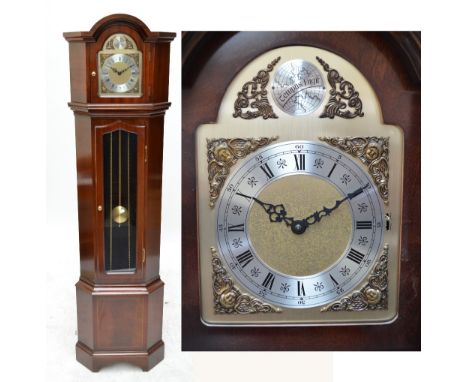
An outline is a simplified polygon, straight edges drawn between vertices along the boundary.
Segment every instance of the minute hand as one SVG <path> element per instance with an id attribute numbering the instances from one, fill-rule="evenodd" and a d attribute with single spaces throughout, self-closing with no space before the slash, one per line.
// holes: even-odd
<path id="1" fill-rule="evenodd" d="M 336 201 L 334 206 L 330 208 L 324 206 L 322 210 L 315 212 L 303 220 L 307 223 L 307 227 L 320 221 L 322 217 L 330 215 L 332 211 L 338 208 L 341 204 L 347 200 L 350 200 L 359 195 L 370 185 L 366 184 L 365 186 L 361 187 L 353 192 L 348 194 L 345 198 Z"/>

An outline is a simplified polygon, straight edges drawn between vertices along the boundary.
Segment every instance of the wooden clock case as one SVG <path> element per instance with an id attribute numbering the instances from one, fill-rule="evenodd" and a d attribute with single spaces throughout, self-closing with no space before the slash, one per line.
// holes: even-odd
<path id="1" fill-rule="evenodd" d="M 78 322 L 78 341 L 76 345 L 76 359 L 94 372 L 113 362 L 129 362 L 147 371 L 163 359 L 164 349 L 162 334 L 163 283 L 159 276 L 161 208 L 161 192 L 164 115 L 169 106 L 168 91 L 170 42 L 175 37 L 175 33 L 151 32 L 145 24 L 133 16 L 118 14 L 103 18 L 94 25 L 89 32 L 77 32 L 63 33 L 69 43 L 71 98 L 69 105 L 75 116 L 80 254 L 80 278 L 76 286 Z M 136 257 L 135 271 L 110 274 L 106 272 L 104 264 L 103 174 L 103 161 L 102 138 L 104 133 L 118 130 L 136 133 L 138 146 L 136 157 L 138 172 L 136 178 Z M 141 72 L 142 96 L 131 98 L 102 98 L 98 96 L 98 69 L 97 56 L 105 41 L 115 33 L 126 34 L 132 38 L 142 53 L 143 61 Z"/>
<path id="2" fill-rule="evenodd" d="M 183 77 L 182 81 L 183 123 L 182 145 L 183 149 L 182 188 L 182 265 L 183 288 L 182 293 L 182 349 L 187 351 L 206 350 L 420 350 L 420 52 L 421 46 L 420 33 L 312 32 L 232 32 L 218 33 L 188 32 L 183 35 Z M 399 309 L 399 317 L 394 323 L 383 326 L 337 326 L 315 327 L 207 327 L 200 320 L 198 244 L 196 199 L 194 193 L 196 189 L 195 166 L 195 133 L 198 126 L 216 121 L 219 107 L 226 89 L 238 72 L 249 62 L 266 51 L 289 45 L 306 45 L 328 50 L 343 57 L 357 67 L 370 82 L 380 101 L 384 123 L 402 126 L 405 142 L 404 188 Z"/>

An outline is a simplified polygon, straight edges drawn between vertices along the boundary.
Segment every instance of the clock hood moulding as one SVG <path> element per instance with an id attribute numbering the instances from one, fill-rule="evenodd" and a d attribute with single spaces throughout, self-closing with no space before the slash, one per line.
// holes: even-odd
<path id="1" fill-rule="evenodd" d="M 63 35 L 67 41 L 72 42 L 79 41 L 96 42 L 99 36 L 110 26 L 114 26 L 118 25 L 127 26 L 138 32 L 144 42 L 171 42 L 175 37 L 177 33 L 167 32 L 153 32 L 139 19 L 133 16 L 126 14 L 113 14 L 103 18 L 94 24 L 90 31 L 84 32 L 65 32 Z"/>
<path id="2" fill-rule="evenodd" d="M 115 110 L 119 112 L 127 105 L 140 104 L 158 104 L 158 109 L 165 108 L 169 105 L 168 100 L 168 88 L 169 66 L 170 50 L 170 43 L 177 34 L 169 32 L 153 32 L 140 20 L 136 17 L 124 14 L 115 14 L 103 18 L 94 25 L 90 31 L 76 32 L 67 32 L 62 35 L 69 43 L 71 99 L 70 106 L 82 113 L 90 108 L 89 104 L 105 104 L 107 111 L 115 106 Z M 136 44 L 132 50 L 124 49 L 110 54 L 105 51 L 105 43 L 111 36 L 118 34 L 125 35 Z M 115 74 L 116 65 L 122 65 L 116 56 L 124 57 L 123 61 L 128 63 L 135 59 L 138 64 L 136 71 L 129 71 L 125 72 L 129 77 L 127 82 L 114 82 L 123 78 L 122 73 Z M 108 74 L 102 64 L 107 59 L 111 60 L 114 56 L 113 72 Z M 107 78 L 112 80 L 111 84 L 115 85 L 116 91 L 105 90 L 105 95 L 101 96 L 101 92 L 108 84 L 103 82 Z M 129 86 L 126 94 L 119 88 Z M 103 111 L 94 107 L 95 114 Z M 155 109 L 154 105 L 148 108 Z M 148 114 L 147 110 L 143 111 Z"/>

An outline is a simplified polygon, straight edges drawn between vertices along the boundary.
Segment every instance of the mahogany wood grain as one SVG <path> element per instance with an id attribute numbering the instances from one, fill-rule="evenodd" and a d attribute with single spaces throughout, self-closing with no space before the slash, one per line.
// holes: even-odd
<path id="1" fill-rule="evenodd" d="M 69 43 L 71 100 L 69 104 L 75 115 L 80 253 L 80 279 L 76 285 L 78 325 L 77 360 L 93 371 L 116 362 L 130 362 L 147 371 L 162 360 L 164 355 L 164 344 L 162 340 L 163 283 L 159 277 L 162 161 L 164 126 L 164 113 L 169 108 L 168 95 L 170 41 L 175 37 L 174 33 L 150 31 L 145 24 L 133 16 L 117 14 L 106 17 L 99 21 L 87 32 L 70 32 L 63 35 Z M 136 273 L 107 274 L 104 265 L 104 219 L 98 206 L 103 204 L 103 166 L 102 133 L 120 129 L 138 134 L 136 190 L 137 210 Z M 97 54 L 102 48 L 105 41 L 114 33 L 124 33 L 132 37 L 142 54 L 142 96 L 137 98 L 102 98 L 98 96 Z"/>
<path id="2" fill-rule="evenodd" d="M 182 298 L 182 350 L 197 350 L 420 350 L 421 333 L 420 282 L 420 101 L 420 33 L 310 32 L 232 32 L 210 33 L 184 33 L 183 43 L 182 140 L 182 277 L 183 281 Z M 199 125 L 216 121 L 219 107 L 226 88 L 239 71 L 250 61 L 266 51 L 286 45 L 307 45 L 329 50 L 343 57 L 357 67 L 370 82 L 377 94 L 381 104 L 385 123 L 398 125 L 403 129 L 405 138 L 405 164 L 399 317 L 393 324 L 378 326 L 309 327 L 263 328 L 228 328 L 204 326 L 200 320 L 199 297 L 199 269 L 198 258 L 195 163 L 195 130 Z"/>

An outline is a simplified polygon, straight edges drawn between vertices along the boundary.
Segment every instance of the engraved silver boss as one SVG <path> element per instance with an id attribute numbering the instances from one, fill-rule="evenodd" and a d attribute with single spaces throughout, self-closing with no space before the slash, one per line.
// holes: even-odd
<path id="1" fill-rule="evenodd" d="M 318 69 L 310 62 L 300 59 L 296 59 L 285 62 L 275 73 L 272 87 L 273 97 L 277 105 L 285 112 L 291 115 L 304 115 L 312 113 L 319 107 L 323 100 L 325 92 L 325 88 L 322 76 Z"/>

